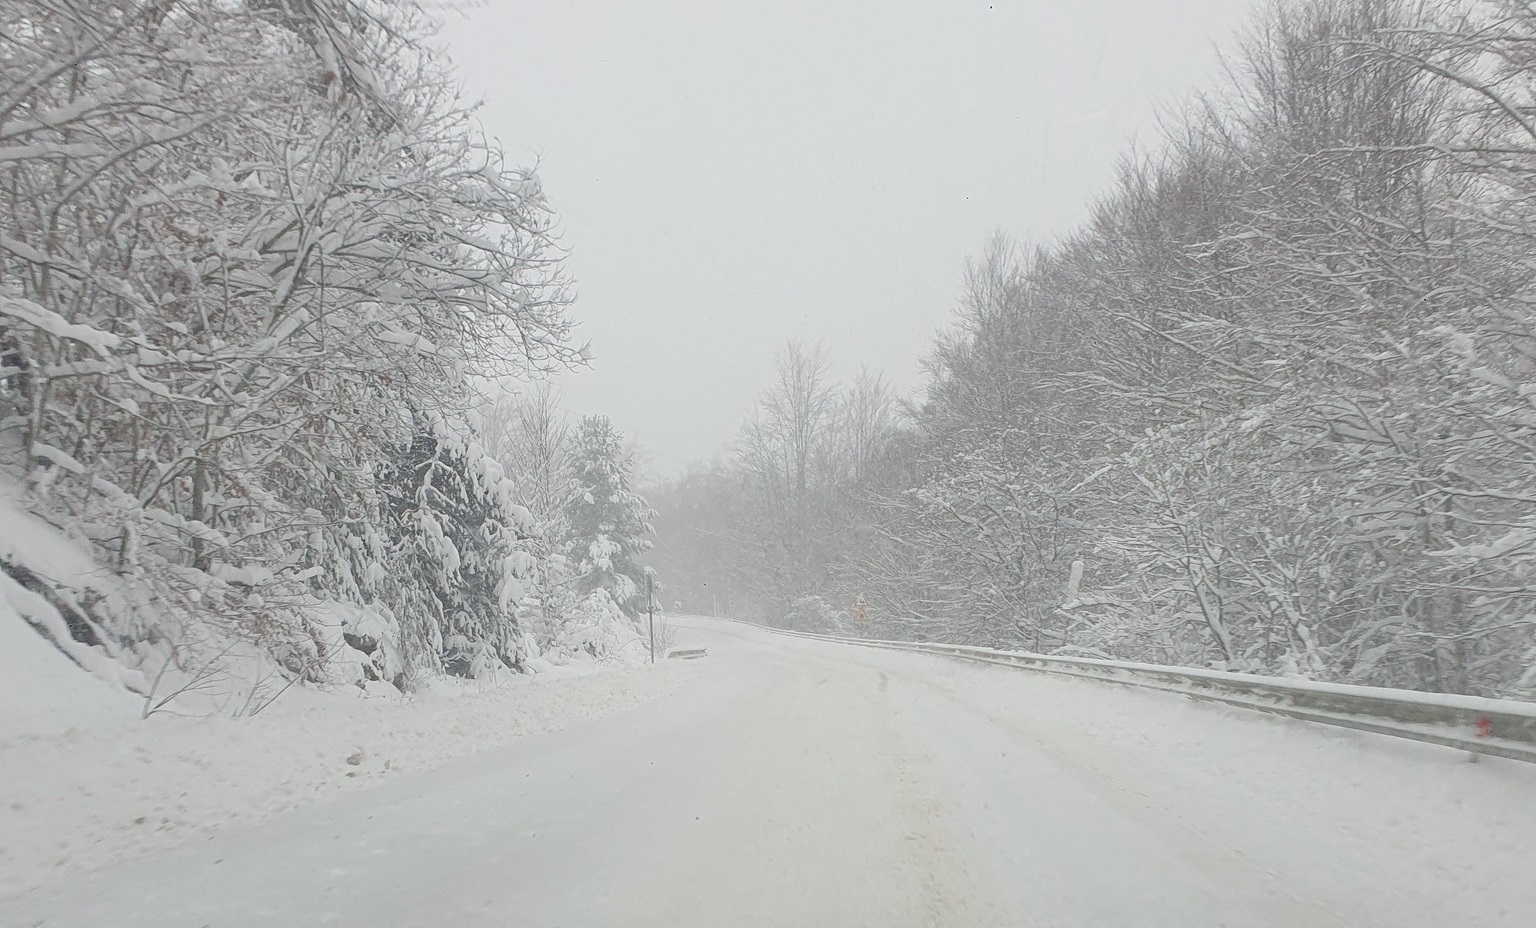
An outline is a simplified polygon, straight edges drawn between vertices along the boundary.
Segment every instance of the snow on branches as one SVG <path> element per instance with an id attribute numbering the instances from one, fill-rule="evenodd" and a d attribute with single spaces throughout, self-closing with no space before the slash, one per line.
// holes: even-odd
<path id="1" fill-rule="evenodd" d="M 695 609 L 725 599 L 774 621 L 805 614 L 803 594 L 866 595 L 877 633 L 1497 696 L 1536 695 L 1536 284 L 1531 258 L 1536 237 L 1536 14 L 1529 3 L 1385 0 L 1287 0 L 1262 9 L 1218 87 L 1174 116 L 1159 150 L 1129 158 L 1082 228 L 1047 248 L 1022 248 L 999 236 L 969 268 L 954 323 L 925 360 L 930 378 L 883 449 L 874 482 L 840 481 L 833 467 L 842 438 L 821 352 L 793 352 L 745 430 L 737 465 L 679 482 L 660 502 L 664 528 L 681 521 L 709 531 L 705 545 L 662 542 L 667 559 L 682 554 L 715 584 Z"/>
<path id="2" fill-rule="evenodd" d="M 210 640 L 254 640 L 295 675 L 326 680 L 338 637 L 312 620 L 315 602 L 344 601 L 376 617 L 345 633 L 374 655 L 370 674 L 399 680 L 404 664 L 451 669 L 517 661 L 518 544 L 526 519 L 458 425 L 477 401 L 476 378 L 560 368 L 572 362 L 568 297 L 550 211 L 534 173 L 507 165 L 458 99 L 447 65 L 423 43 L 425 23 L 414 3 L 385 0 L 283 0 L 271 3 L 20 0 L 0 12 L 0 416 L 19 447 L 13 466 L 28 479 L 33 506 L 90 539 L 104 563 L 151 590 L 145 616 L 119 618 L 121 635 L 155 637 L 156 624 L 219 626 Z M 463 602 L 443 594 L 464 580 Z"/>

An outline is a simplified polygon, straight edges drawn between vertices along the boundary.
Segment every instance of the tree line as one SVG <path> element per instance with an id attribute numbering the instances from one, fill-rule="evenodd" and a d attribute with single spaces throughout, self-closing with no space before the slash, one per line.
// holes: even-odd
<path id="1" fill-rule="evenodd" d="M 1158 149 L 1125 156 L 1113 185 L 1074 233 L 1035 247 L 998 236 L 968 265 L 953 325 L 925 357 L 926 386 L 903 401 L 865 381 L 831 389 L 819 352 L 791 345 L 732 453 L 657 492 L 663 561 L 716 592 L 687 601 L 696 610 L 723 596 L 739 614 L 806 627 L 847 627 L 851 599 L 867 596 L 873 633 L 1454 692 L 1529 697 L 1536 683 L 1536 355 L 1536 249 L 1536 15 L 1526 3 L 1383 0 L 1288 0 L 1262 9 L 1227 62 L 1222 80 L 1169 118 Z"/>
<path id="2" fill-rule="evenodd" d="M 495 389 L 581 364 L 583 349 L 571 341 L 570 292 L 551 209 L 535 172 L 509 163 L 461 97 L 424 5 L 408 0 L 15 0 L 0 6 L 0 453 L 6 479 L 24 488 L 24 505 L 94 552 L 101 575 L 51 577 L 8 563 L 7 574 L 49 598 L 78 636 L 130 667 L 194 675 L 217 659 L 264 663 L 285 680 L 408 685 L 416 673 L 478 674 L 513 667 L 561 640 L 562 621 L 587 609 L 588 626 L 610 627 L 647 529 L 644 503 L 612 489 L 630 470 L 607 420 L 582 422 L 567 450 L 578 499 L 537 495 L 518 473 L 520 448 L 488 448 L 479 426 Z"/>

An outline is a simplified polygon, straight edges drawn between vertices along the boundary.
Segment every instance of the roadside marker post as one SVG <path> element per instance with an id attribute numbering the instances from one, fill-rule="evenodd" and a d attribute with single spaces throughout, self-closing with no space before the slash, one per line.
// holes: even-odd
<path id="1" fill-rule="evenodd" d="M 653 568 L 646 567 L 645 572 L 648 606 L 648 617 L 650 652 L 650 661 L 653 665 L 656 661 L 654 618 L 655 604 L 655 572 Z"/>

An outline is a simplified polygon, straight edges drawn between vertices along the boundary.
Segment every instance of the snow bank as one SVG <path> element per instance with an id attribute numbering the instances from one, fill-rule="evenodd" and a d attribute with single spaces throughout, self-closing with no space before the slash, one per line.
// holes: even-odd
<path id="1" fill-rule="evenodd" d="M 100 570 L 87 547 L 23 508 L 15 484 L 0 479 L 0 560 L 12 570 L 0 573 L 0 894 L 129 853 L 300 804 L 338 788 L 364 783 L 397 771 L 418 769 L 668 694 L 691 673 L 675 664 L 622 673 L 645 662 L 646 651 L 637 629 L 604 592 L 581 601 L 537 677 L 500 673 L 478 680 L 428 679 L 412 699 L 367 674 L 387 680 L 400 671 L 403 663 L 390 646 L 393 618 L 384 612 L 332 602 L 312 604 L 311 622 L 327 654 L 328 686 L 287 686 L 268 658 L 243 643 L 223 649 L 207 685 L 199 685 L 194 670 L 151 671 L 152 680 L 126 667 L 102 647 L 75 640 L 66 619 L 71 593 L 116 594 L 115 579 Z M 142 722 L 146 692 L 174 699 Z M 33 581 L 60 592 L 40 596 Z M 358 652 L 350 642 L 362 642 L 374 653 Z"/>
<path id="2" fill-rule="evenodd" d="M 97 568 L 86 546 L 66 538 L 60 530 L 25 510 L 20 503 L 22 489 L 9 479 L 0 479 L 0 561 L 20 564 L 49 577 L 66 582 L 82 580 L 94 574 Z"/>
<path id="3" fill-rule="evenodd" d="M 604 715 L 675 693 L 699 672 L 691 662 L 673 662 L 629 671 L 516 678 L 500 687 L 440 682 L 413 699 L 351 698 L 299 690 L 257 717 L 188 719 L 157 715 L 140 724 L 88 733 L 76 730 L 52 737 L 15 737 L 0 741 L 0 895 L 124 855 L 185 840 L 235 821 L 248 820 L 403 771 L 427 768 L 534 734 L 562 729 L 577 719 Z"/>
<path id="4" fill-rule="evenodd" d="M 122 668 L 101 651 L 72 640 L 58 611 L 38 594 L 27 589 L 6 574 L 0 572 L 0 738 L 114 724 L 137 716 L 139 699 L 122 685 Z M 96 567 L 84 546 L 73 543 L 54 527 L 22 509 L 15 498 L 18 491 L 9 481 L 0 482 L 0 562 L 16 565 L 37 576 L 63 580 L 82 587 L 88 585 Z"/>
<path id="5" fill-rule="evenodd" d="M 28 592 L 0 573 L 0 738 L 118 724 L 138 717 L 137 699 L 126 691 L 86 672 L 33 629 L 13 603 L 13 599 Z"/>

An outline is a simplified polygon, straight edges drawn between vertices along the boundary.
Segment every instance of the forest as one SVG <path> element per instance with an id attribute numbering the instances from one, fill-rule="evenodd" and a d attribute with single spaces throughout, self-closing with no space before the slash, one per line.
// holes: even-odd
<path id="1" fill-rule="evenodd" d="M 111 675 L 155 709 L 254 713 L 294 682 L 405 690 L 433 674 L 479 678 L 571 659 L 638 660 L 639 635 L 624 612 L 637 586 L 651 512 L 630 487 L 633 451 L 605 416 L 569 420 L 533 382 L 582 365 L 589 350 L 572 340 L 571 289 L 554 214 L 535 171 L 511 164 L 475 119 L 419 3 L 342 0 L 18 0 L 0 5 L 0 491 L 29 517 L 6 515 L 0 594 L 80 665 Z M 86 548 L 87 563 L 35 556 L 40 543 L 59 535 Z"/>
<path id="2" fill-rule="evenodd" d="M 1294 0 L 1265 7 L 1225 62 L 1221 79 L 1166 114 L 1161 140 L 1124 156 L 1117 177 L 1075 231 L 1051 242 L 1025 243 L 999 232 L 969 264 L 950 327 L 923 358 L 924 386 L 901 396 L 874 373 L 840 384 L 825 345 L 789 344 L 730 451 L 657 489 L 658 566 L 683 584 L 673 592 L 686 608 L 808 630 L 850 632 L 855 602 L 868 601 L 867 636 L 946 641 L 1447 692 L 1529 697 L 1536 688 L 1536 290 L 1532 279 L 1536 219 L 1536 12 L 1527 3 L 1382 0 Z"/>
<path id="3" fill-rule="evenodd" d="M 85 666 L 106 657 L 150 708 L 215 674 L 242 674 L 245 707 L 294 682 L 409 688 L 422 673 L 477 677 L 554 662 L 634 655 L 636 594 L 648 565 L 659 569 L 666 606 L 809 630 L 846 631 L 865 602 L 864 633 L 1492 696 L 1530 695 L 1536 685 L 1536 286 L 1536 11 L 1519 2 L 1289 0 L 1262 9 L 1212 85 L 1167 112 L 1160 140 L 1123 156 L 1117 177 L 1070 235 L 1034 244 L 998 232 L 964 268 L 962 295 L 912 394 L 872 370 L 840 382 L 829 345 L 790 342 L 732 445 L 713 460 L 639 491 L 638 450 L 606 416 L 569 416 L 547 380 L 585 364 L 557 221 L 535 170 L 512 164 L 479 125 L 417 3 L 17 0 L 0 11 L 0 463 L 7 500 L 92 552 L 90 568 L 39 565 L 8 551 L 1 580 L 30 621 Z"/>

